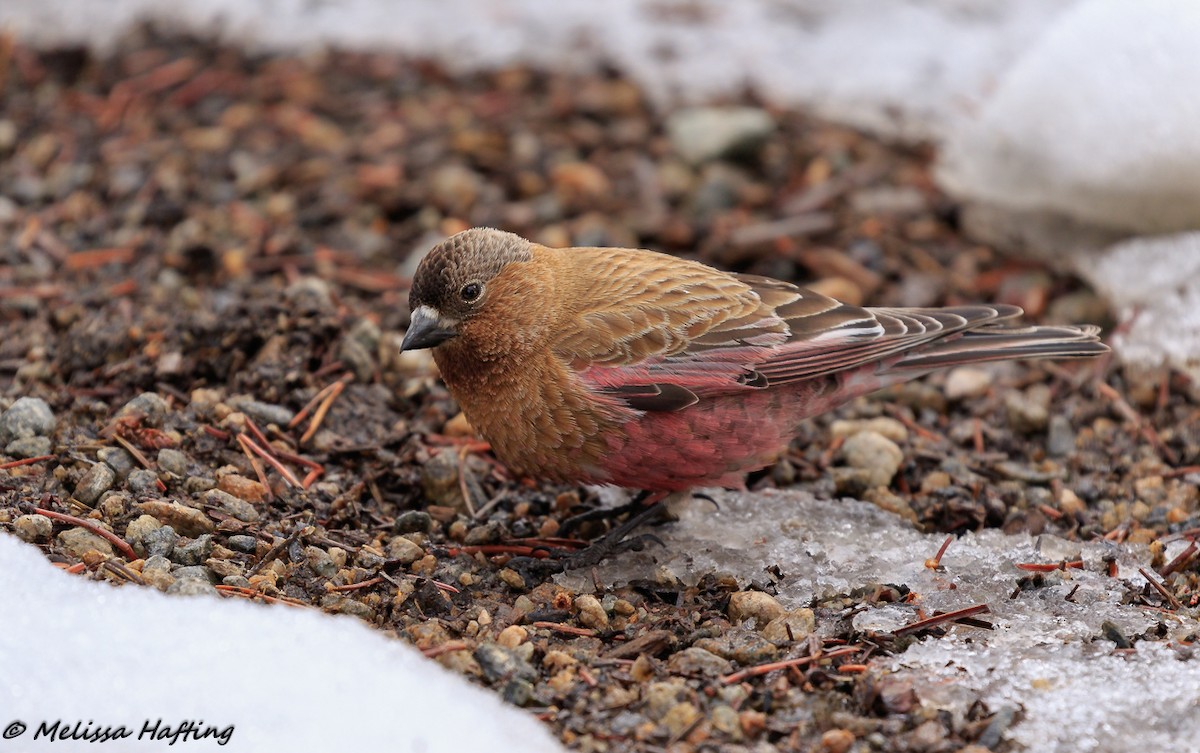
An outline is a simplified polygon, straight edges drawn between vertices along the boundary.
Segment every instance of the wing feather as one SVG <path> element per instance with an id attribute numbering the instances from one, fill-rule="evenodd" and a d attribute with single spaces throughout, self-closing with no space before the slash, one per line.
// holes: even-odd
<path id="1" fill-rule="evenodd" d="M 930 309 L 865 308 L 844 303 L 783 281 L 758 276 L 728 274 L 691 261 L 652 252 L 610 248 L 583 248 L 552 251 L 563 266 L 585 266 L 587 274 L 565 274 L 568 310 L 552 347 L 598 395 L 637 410 L 680 410 L 703 398 L 828 375 L 880 361 L 911 367 L 970 358 L 973 349 L 1017 352 L 1028 331 L 996 325 L 1022 313 L 1016 306 L 983 305 Z M 1032 354 L 1049 353 L 1063 341 L 1075 342 L 1083 332 L 1065 327 L 1025 350 Z M 920 350 L 937 341 L 939 350 L 922 360 Z M 901 361 L 902 353 L 917 352 Z"/>

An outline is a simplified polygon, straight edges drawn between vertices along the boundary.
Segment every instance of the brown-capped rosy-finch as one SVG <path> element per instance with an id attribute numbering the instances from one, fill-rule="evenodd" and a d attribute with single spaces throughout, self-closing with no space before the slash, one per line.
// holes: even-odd
<path id="1" fill-rule="evenodd" d="M 654 492 L 680 491 L 703 486 L 741 487 L 745 473 L 769 465 L 788 444 L 801 421 L 855 397 L 947 366 L 1004 359 L 1092 357 L 1107 352 L 1094 326 L 1012 326 L 1009 321 L 1023 312 L 1012 305 L 972 305 L 941 308 L 867 308 L 850 305 L 776 279 L 722 272 L 699 263 L 649 251 L 618 248 L 548 248 L 506 232 L 480 227 L 457 234 L 435 247 L 419 265 L 410 294 L 411 323 L 401 349 L 431 348 L 443 379 L 469 419 L 502 461 L 515 470 L 544 480 L 609 484 Z"/>

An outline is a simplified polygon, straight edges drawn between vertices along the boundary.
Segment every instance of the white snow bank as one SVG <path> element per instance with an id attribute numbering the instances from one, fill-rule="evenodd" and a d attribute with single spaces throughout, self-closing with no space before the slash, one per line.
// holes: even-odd
<path id="1" fill-rule="evenodd" d="M 1200 232 L 1182 234 L 1131 240 L 1081 260 L 1077 270 L 1112 303 L 1124 325 L 1114 339 L 1118 351 L 1126 361 L 1151 365 L 1170 365 L 1190 375 L 1200 385 Z"/>
<path id="2" fill-rule="evenodd" d="M 1112 656 L 1113 644 L 1103 639 L 1103 622 L 1110 621 L 1129 639 L 1156 628 L 1162 615 L 1123 603 L 1131 589 L 1146 586 L 1137 568 L 1145 565 L 1145 547 L 1118 547 L 1108 542 L 1074 543 L 1051 536 L 1006 535 L 993 529 L 955 539 L 944 554 L 940 573 L 925 566 L 946 537 L 921 534 L 897 516 L 854 500 L 822 501 L 801 493 L 718 494 L 719 509 L 700 499 L 684 505 L 679 522 L 654 530 L 665 545 L 619 556 L 597 569 L 602 583 L 617 583 L 636 578 L 675 577 L 688 581 L 708 572 L 731 573 L 741 583 L 774 584 L 780 602 L 790 608 L 807 605 L 811 599 L 878 584 L 904 585 L 920 596 L 914 603 L 881 604 L 854 615 L 855 628 L 886 633 L 917 620 L 919 608 L 929 615 L 985 603 L 991 610 L 980 617 L 994 624 L 992 631 L 954 625 L 945 639 L 926 638 L 890 662 L 890 667 L 907 671 L 921 702 L 962 715 L 981 695 L 994 713 L 1007 705 L 1025 713 L 1006 734 L 1036 752 L 1177 750 L 1200 729 L 1200 661 L 1182 661 L 1172 648 L 1142 641 L 1133 657 Z M 1015 567 L 1018 562 L 1055 563 L 1082 558 L 1086 569 L 1047 574 L 1044 585 L 1016 592 L 1019 580 L 1031 574 Z M 1169 635 L 1181 639 L 1200 629 L 1200 621 L 1182 614 L 1164 623 Z M 592 582 L 591 573 L 562 577 L 574 587 L 587 590 Z M 1106 575 L 1105 557 L 1116 557 L 1118 577 Z M 1175 542 L 1166 555 L 1173 558 L 1187 543 Z M 765 569 L 778 567 L 779 580 Z"/>
<path id="3" fill-rule="evenodd" d="M 1026 211 L 1055 211 L 1098 225 L 1148 233 L 1200 227 L 1200 142 L 1195 137 L 1200 115 L 1200 8 L 1193 0 L 1147 0 L 1135 4 L 1120 0 L 1091 0 L 1068 10 L 1004 76 L 974 119 L 960 125 L 943 146 L 939 176 L 945 188 L 957 196 Z"/>
<path id="4" fill-rule="evenodd" d="M 63 573 L 48 563 L 42 553 L 10 536 L 0 535 L 0 727 L 0 751 L 108 749 L 83 739 L 33 739 L 42 723 L 65 730 L 79 723 L 80 734 L 124 726 L 130 734 L 126 739 L 108 739 L 108 748 L 159 752 L 178 741 L 180 749 L 209 751 L 332 750 L 380 750 L 427 753 L 479 750 L 562 751 L 545 728 L 527 714 L 504 704 L 494 695 L 470 684 L 398 641 L 389 639 L 352 618 L 331 617 L 312 610 L 264 606 L 209 597 L 169 597 L 147 588 L 119 588 Z M 138 739 L 146 723 L 168 737 Z M 172 737 L 190 721 L 198 731 Z M 212 736 L 196 739 L 199 730 L 213 728 Z M 19 722 L 25 732 L 9 739 Z M 225 745 L 218 736 L 230 729 Z"/>
<path id="5" fill-rule="evenodd" d="M 989 239 L 1000 242 L 1006 236 L 1021 236 L 1044 256 L 1055 255 L 1101 290 L 1121 315 L 1117 352 L 1124 361 L 1148 366 L 1171 365 L 1200 380 L 1200 248 L 1195 234 L 1139 240 L 1109 248 L 1098 228 L 1115 235 L 1200 230 L 1200 50 L 1200 5 L 1192 0 L 1089 0 L 1068 9 L 1004 76 L 977 114 L 951 133 L 940 152 L 939 181 L 951 195 L 986 206 Z"/>

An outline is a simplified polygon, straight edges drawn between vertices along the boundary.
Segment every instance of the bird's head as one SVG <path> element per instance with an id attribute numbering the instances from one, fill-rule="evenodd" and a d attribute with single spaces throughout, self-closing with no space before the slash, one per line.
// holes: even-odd
<path id="1" fill-rule="evenodd" d="M 432 348 L 460 335 L 470 324 L 495 307 L 496 299 L 504 297 L 493 282 L 510 264 L 530 261 L 532 257 L 530 242 L 514 234 L 488 228 L 474 228 L 454 235 L 433 248 L 421 262 L 414 277 L 409 299 L 411 315 L 410 325 L 401 345 L 401 351 Z"/>

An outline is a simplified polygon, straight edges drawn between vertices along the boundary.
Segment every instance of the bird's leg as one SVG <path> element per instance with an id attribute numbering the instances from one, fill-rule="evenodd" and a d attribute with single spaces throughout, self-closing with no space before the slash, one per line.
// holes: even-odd
<path id="1" fill-rule="evenodd" d="M 567 569 L 576 569 L 595 565 L 612 555 L 626 551 L 642 551 L 647 541 L 652 541 L 662 546 L 663 542 L 651 533 L 634 536 L 629 535 L 644 524 L 663 522 L 671 518 L 669 509 L 667 505 L 655 502 L 634 513 L 625 521 L 585 548 L 563 556 L 560 561 L 564 562 Z"/>
<path id="2" fill-rule="evenodd" d="M 633 531 L 647 523 L 665 521 L 671 516 L 668 506 L 655 501 L 633 514 L 625 521 L 583 549 L 569 553 L 555 554 L 545 559 L 517 557 L 509 561 L 509 565 L 523 574 L 528 573 L 540 577 L 569 570 L 594 566 L 610 556 L 627 551 L 641 551 L 649 540 L 663 546 L 659 538 L 649 533 L 630 536 Z M 618 509 L 626 509 L 628 505 Z"/>
<path id="3" fill-rule="evenodd" d="M 665 497 L 665 493 L 656 493 L 646 490 L 637 493 L 629 503 L 615 507 L 603 507 L 591 510 L 572 516 L 564 521 L 560 527 L 559 534 L 565 536 L 585 523 L 599 521 L 609 521 L 614 520 L 626 514 L 635 515 L 645 507 L 651 507 Z"/>

